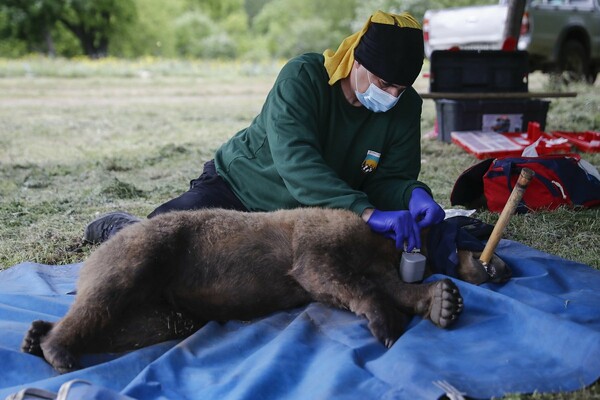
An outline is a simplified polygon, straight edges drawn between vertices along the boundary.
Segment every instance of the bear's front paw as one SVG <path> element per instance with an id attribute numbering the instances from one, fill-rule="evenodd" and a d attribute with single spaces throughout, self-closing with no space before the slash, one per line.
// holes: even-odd
<path id="1" fill-rule="evenodd" d="M 457 286 L 449 279 L 444 279 L 433 284 L 431 291 L 431 303 L 429 308 L 428 317 L 435 325 L 442 328 L 446 328 L 454 323 L 463 309 L 463 300 Z"/>

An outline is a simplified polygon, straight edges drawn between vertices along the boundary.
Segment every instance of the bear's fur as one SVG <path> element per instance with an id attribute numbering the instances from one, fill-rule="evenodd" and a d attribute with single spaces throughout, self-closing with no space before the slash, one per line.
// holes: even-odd
<path id="1" fill-rule="evenodd" d="M 313 208 L 265 213 L 252 213 L 215 209 L 171 212 L 128 226 L 94 251 L 83 265 L 78 283 L 76 299 L 67 314 L 59 322 L 34 321 L 23 342 L 22 350 L 43 357 L 57 370 L 64 373 L 78 368 L 78 359 L 81 354 L 93 352 L 110 352 L 134 349 L 167 340 L 189 336 L 208 321 L 249 320 L 280 310 L 298 307 L 314 301 L 349 310 L 367 319 L 369 328 L 374 336 L 389 347 L 400 337 L 410 316 L 417 314 L 443 328 L 450 326 L 462 311 L 462 299 L 456 286 L 448 279 L 426 284 L 408 284 L 401 281 L 398 274 L 400 254 L 392 241 L 372 232 L 360 217 L 349 211 Z"/>

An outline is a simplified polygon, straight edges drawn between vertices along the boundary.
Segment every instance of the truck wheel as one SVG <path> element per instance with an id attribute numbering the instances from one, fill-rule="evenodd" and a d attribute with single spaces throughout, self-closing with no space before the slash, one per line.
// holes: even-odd
<path id="1" fill-rule="evenodd" d="M 589 81 L 592 76 L 590 67 L 589 58 L 583 45 L 579 41 L 571 39 L 565 42 L 562 47 L 559 57 L 559 67 L 562 78 L 565 82 Z"/>

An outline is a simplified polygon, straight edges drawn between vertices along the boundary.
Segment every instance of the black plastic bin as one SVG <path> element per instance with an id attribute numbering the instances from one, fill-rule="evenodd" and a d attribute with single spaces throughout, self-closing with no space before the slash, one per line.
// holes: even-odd
<path id="1" fill-rule="evenodd" d="M 529 122 L 539 122 L 541 130 L 545 130 L 546 118 L 550 101 L 535 99 L 481 100 L 460 100 L 440 99 L 435 101 L 436 105 L 438 140 L 451 143 L 451 131 L 472 131 L 483 130 L 484 118 L 492 118 L 505 116 L 507 120 L 515 117 L 521 122 L 519 128 L 506 131 L 518 131 L 525 132 Z"/>
<path id="2" fill-rule="evenodd" d="M 484 92 L 528 92 L 528 74 L 529 70 L 528 53 L 524 51 L 478 50 L 462 50 L 458 51 L 442 50 L 432 52 L 430 71 L 430 92 L 459 92 L 463 93 Z"/>

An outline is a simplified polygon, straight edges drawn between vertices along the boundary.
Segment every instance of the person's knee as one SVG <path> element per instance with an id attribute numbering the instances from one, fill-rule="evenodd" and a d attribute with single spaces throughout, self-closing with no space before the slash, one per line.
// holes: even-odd
<path id="1" fill-rule="evenodd" d="M 154 217 L 158 215 L 173 211 L 188 210 L 196 209 L 202 207 L 197 204 L 199 202 L 192 197 L 196 197 L 189 191 L 178 197 L 167 202 L 163 204 L 158 207 L 148 215 L 148 219 Z"/>

